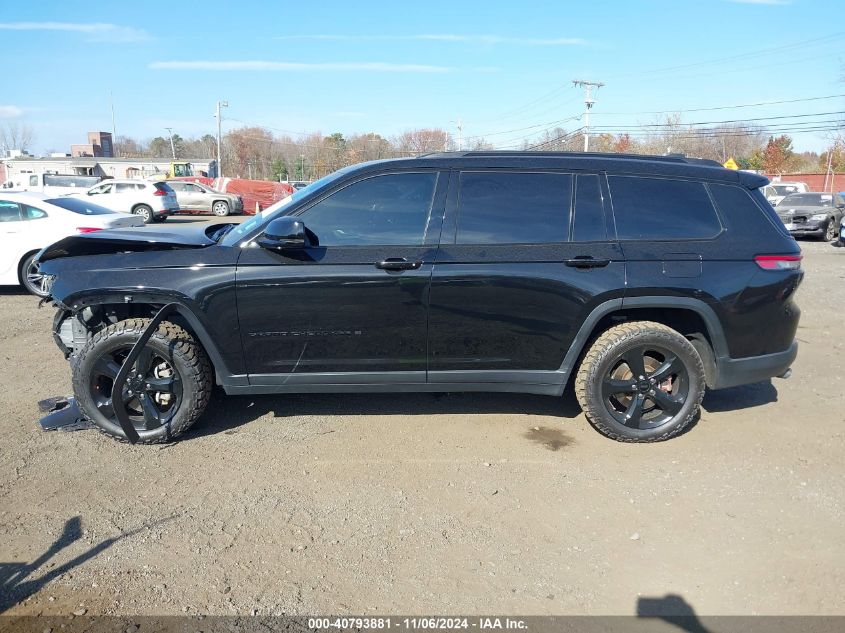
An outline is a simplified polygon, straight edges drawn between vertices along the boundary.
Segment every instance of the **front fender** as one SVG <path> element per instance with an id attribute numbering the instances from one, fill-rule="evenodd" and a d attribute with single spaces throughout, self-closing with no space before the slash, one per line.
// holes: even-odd
<path id="1" fill-rule="evenodd" d="M 213 362 L 221 383 L 227 383 L 244 373 L 244 362 L 237 313 L 235 285 L 235 263 L 238 249 L 212 247 L 199 250 L 170 251 L 166 253 L 167 266 L 151 266 L 163 253 L 128 253 L 49 260 L 41 265 L 42 272 L 55 277 L 51 290 L 52 299 L 60 307 L 76 313 L 90 306 L 104 305 L 127 306 L 127 313 L 142 314 L 144 309 L 131 306 L 159 306 L 176 303 L 175 312 L 195 334 Z"/>

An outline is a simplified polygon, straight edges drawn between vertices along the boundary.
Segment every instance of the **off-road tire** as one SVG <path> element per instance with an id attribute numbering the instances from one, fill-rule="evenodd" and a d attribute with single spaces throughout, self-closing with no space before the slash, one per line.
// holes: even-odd
<path id="1" fill-rule="evenodd" d="M 133 208 L 132 211 L 133 214 L 141 216 L 145 223 L 146 224 L 150 224 L 154 222 L 155 218 L 151 207 L 147 205 L 141 204 Z"/>
<path id="2" fill-rule="evenodd" d="M 178 373 L 181 380 L 182 397 L 170 423 L 152 430 L 138 430 L 139 438 L 138 443 L 153 444 L 171 441 L 181 435 L 195 423 L 207 406 L 212 388 L 212 368 L 205 352 L 190 334 L 176 324 L 164 320 L 146 344 L 155 354 L 165 359 Z M 131 347 L 140 337 L 152 319 L 134 318 L 116 323 L 96 333 L 72 362 L 73 388 L 80 409 L 103 433 L 121 441 L 126 441 L 122 430 L 116 420 L 108 418 L 97 409 L 90 391 L 91 370 L 99 358 L 107 352 L 127 346 Z"/>
<path id="3" fill-rule="evenodd" d="M 610 328 L 604 332 L 593 342 L 582 361 L 575 379 L 575 391 L 578 401 L 588 420 L 594 428 L 607 437 L 622 442 L 654 442 L 668 439 L 681 433 L 698 415 L 705 388 L 705 376 L 703 363 L 697 351 L 685 337 L 675 330 L 659 323 L 646 321 L 624 323 Z M 606 407 L 601 394 L 601 386 L 605 376 L 619 360 L 622 354 L 635 347 L 650 344 L 657 345 L 674 353 L 684 366 L 689 379 L 688 394 L 680 410 L 668 421 L 652 429 L 633 429 L 622 424 L 612 417 Z"/>

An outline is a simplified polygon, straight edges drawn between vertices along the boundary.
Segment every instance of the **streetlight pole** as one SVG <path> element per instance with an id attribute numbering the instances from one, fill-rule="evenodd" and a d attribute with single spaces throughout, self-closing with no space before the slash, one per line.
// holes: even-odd
<path id="1" fill-rule="evenodd" d="M 222 179 L 223 175 L 223 171 L 222 167 L 223 163 L 221 149 L 221 107 L 228 107 L 228 101 L 217 101 L 216 117 L 217 121 L 217 173 L 218 177 Z"/>
<path id="2" fill-rule="evenodd" d="M 172 158 L 175 160 L 176 159 L 176 155 L 174 142 L 173 137 L 172 128 L 168 127 L 165 128 L 169 133 L 169 136 L 172 154 Z"/>

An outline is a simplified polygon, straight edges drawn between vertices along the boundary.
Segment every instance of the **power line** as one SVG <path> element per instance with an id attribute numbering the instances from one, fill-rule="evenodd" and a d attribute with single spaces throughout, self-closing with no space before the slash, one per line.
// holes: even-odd
<path id="1" fill-rule="evenodd" d="M 796 48 L 817 45 L 840 39 L 845 33 L 841 32 L 837 32 L 818 38 L 814 38 L 774 47 L 747 52 L 734 55 L 717 58 L 686 64 L 647 70 L 632 74 L 638 77 L 672 72 L 697 67 L 718 64 L 761 56 L 767 56 L 773 53 L 789 50 Z M 625 78 L 629 78 L 632 75 L 626 75 Z"/>
<path id="2" fill-rule="evenodd" d="M 845 111 L 833 111 L 831 112 L 811 113 L 791 115 L 774 116 L 715 121 L 680 123 L 669 123 L 639 124 L 625 127 L 638 128 L 655 128 L 674 127 L 678 125 L 698 126 L 711 125 L 722 125 L 734 123 L 745 123 L 755 121 L 761 121 L 802 118 L 820 116 L 832 116 L 845 114 Z M 619 127 L 617 126 L 597 126 L 597 129 L 603 127 Z"/>
<path id="3" fill-rule="evenodd" d="M 572 86 L 565 84 L 562 86 L 558 87 L 536 99 L 533 100 L 524 105 L 507 111 L 493 118 L 496 119 L 504 119 L 511 118 L 517 114 L 521 114 L 528 110 L 533 106 L 561 93 L 565 92 L 568 89 L 572 89 Z"/>
<path id="4" fill-rule="evenodd" d="M 669 114 L 682 113 L 727 110 L 744 108 L 786 104 L 804 102 L 822 100 L 845 97 L 845 93 L 841 94 L 776 101 L 767 101 L 755 103 L 713 107 L 689 109 L 654 111 L 632 112 L 602 112 L 602 116 L 630 116 L 656 114 Z"/>

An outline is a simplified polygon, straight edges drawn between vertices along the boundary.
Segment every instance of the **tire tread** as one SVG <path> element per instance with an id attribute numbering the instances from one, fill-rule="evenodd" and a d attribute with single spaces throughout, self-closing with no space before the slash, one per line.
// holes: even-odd
<path id="1" fill-rule="evenodd" d="M 626 341 L 645 334 L 665 339 L 667 343 L 686 344 L 697 362 L 695 379 L 704 385 L 704 366 L 695 348 L 677 331 L 661 323 L 650 321 L 632 321 L 613 326 L 603 332 L 593 343 L 580 364 L 574 383 L 576 397 L 589 422 L 602 434 L 617 441 L 632 443 L 649 443 L 667 440 L 683 432 L 699 412 L 704 393 L 703 388 L 698 391 L 697 400 L 688 415 L 682 421 L 673 424 L 665 433 L 648 438 L 630 437 L 621 435 L 611 426 L 603 421 L 607 414 L 597 406 L 597 399 L 593 397 L 591 388 L 596 370 L 605 357 Z"/>
<path id="2" fill-rule="evenodd" d="M 193 399 L 190 403 L 183 401 L 180 406 L 189 406 L 189 414 L 183 417 L 180 425 L 170 427 L 170 432 L 157 436 L 139 438 L 138 444 L 156 444 L 167 443 L 181 435 L 196 422 L 206 407 L 210 399 L 212 387 L 212 368 L 205 351 L 188 332 L 178 325 L 168 321 L 162 321 L 153 336 L 162 339 L 184 358 L 193 376 L 183 376 L 183 381 L 192 377 L 197 387 Z M 77 394 L 87 387 L 87 379 L 75 369 L 80 366 L 84 358 L 95 350 L 101 342 L 115 335 L 136 333 L 140 335 L 153 319 L 147 318 L 130 318 L 111 325 L 96 333 L 81 351 L 73 366 L 73 387 Z M 129 442 L 126 438 L 115 434 L 95 423 L 95 428 L 102 433 L 121 442 Z"/>

